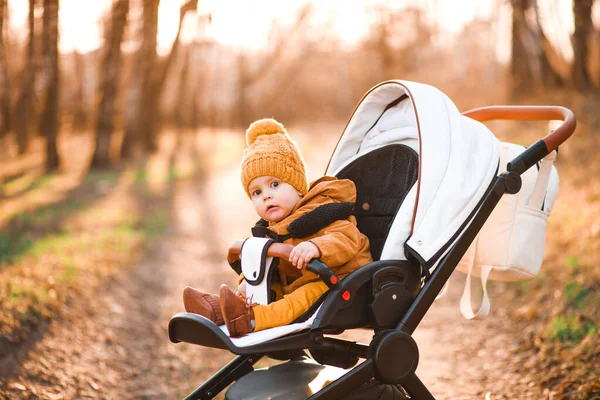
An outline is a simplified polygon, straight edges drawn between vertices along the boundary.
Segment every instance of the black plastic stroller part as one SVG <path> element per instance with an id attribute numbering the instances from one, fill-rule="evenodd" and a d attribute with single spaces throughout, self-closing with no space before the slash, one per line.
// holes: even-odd
<path id="1" fill-rule="evenodd" d="M 335 289 L 340 281 L 333 271 L 322 262 L 317 259 L 313 259 L 307 264 L 306 269 L 309 271 L 314 273 L 320 277 L 321 279 L 328 287 L 331 290 Z"/>
<path id="2" fill-rule="evenodd" d="M 320 364 L 333 366 L 345 369 L 349 369 L 356 365 L 359 360 L 357 356 L 350 354 L 349 350 L 349 346 L 346 342 L 336 348 L 324 350 L 322 349 L 312 349 L 309 351 L 312 358 Z"/>
<path id="3" fill-rule="evenodd" d="M 318 364 L 306 357 L 300 357 L 289 362 L 253 372 L 251 376 L 243 377 L 225 393 L 225 400 L 262 400 L 266 399 L 279 400 L 287 400 L 304 399 L 312 394 L 308 385 L 320 374 L 332 368 Z M 403 400 L 408 399 L 401 389 L 394 385 L 387 385 L 372 379 L 349 395 L 339 400 Z"/>
<path id="4" fill-rule="evenodd" d="M 186 399 L 194 399 L 201 400 L 213 398 L 228 386 L 254 370 L 252 366 L 264 356 L 256 354 L 254 355 L 239 356 L 235 358 L 207 381 L 187 396 Z"/>
<path id="5" fill-rule="evenodd" d="M 334 291 L 326 298 L 314 320 L 312 328 L 333 331 L 364 327 L 364 328 L 383 329 L 395 326 L 414 299 L 419 289 L 421 281 L 420 269 L 415 267 L 411 262 L 403 260 L 382 260 L 368 264 L 353 272 L 340 282 Z M 393 311 L 400 312 L 385 319 L 374 317 L 382 312 L 389 312 L 391 315 Z M 379 312 L 379 307 L 385 307 L 389 305 L 393 309 Z M 373 282 L 373 276 L 379 272 L 376 287 Z M 402 279 L 402 284 L 397 283 Z M 391 287 L 394 291 L 388 291 Z"/>
<path id="6" fill-rule="evenodd" d="M 418 363 L 419 355 L 418 348 L 413 338 L 405 332 L 389 331 L 375 337 L 376 342 L 372 356 L 375 368 L 375 376 L 382 382 L 394 384 L 400 384 L 414 374 Z"/>
<path id="7" fill-rule="evenodd" d="M 373 299 L 370 307 L 373 319 L 373 325 L 378 328 L 394 326 L 398 321 L 398 316 L 403 315 L 414 299 L 420 286 L 418 281 L 419 277 L 414 269 L 410 275 L 404 271 L 394 267 L 384 267 L 373 274 L 372 283 L 372 287 Z"/>
<path id="8" fill-rule="evenodd" d="M 355 209 L 355 214 L 359 230 L 369 238 L 373 260 L 379 260 L 386 239 L 395 216 L 408 193 L 418 179 L 419 158 L 416 152 L 408 146 L 400 144 L 392 144 L 370 152 L 366 155 L 355 160 L 345 167 L 337 174 L 337 178 L 346 178 L 351 180 L 356 184 L 357 197 Z"/>
<path id="9" fill-rule="evenodd" d="M 513 171 L 519 174 L 523 174 L 527 170 L 545 157 L 550 153 L 547 147 L 545 142 L 543 140 L 539 140 L 527 148 L 524 152 L 520 154 L 512 160 L 507 164 L 507 171 Z"/>

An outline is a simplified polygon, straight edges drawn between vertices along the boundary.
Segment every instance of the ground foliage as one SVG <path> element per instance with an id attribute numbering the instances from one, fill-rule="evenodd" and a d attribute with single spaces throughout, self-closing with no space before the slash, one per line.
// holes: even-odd
<path id="1" fill-rule="evenodd" d="M 0 359 L 52 320 L 59 316 L 64 306 L 79 299 L 83 291 L 93 292 L 105 280 L 127 268 L 142 256 L 146 247 L 167 228 L 167 217 L 160 208 L 161 198 L 149 190 L 144 163 L 138 163 L 132 166 L 103 171 L 93 171 L 82 175 L 86 165 L 78 165 L 75 169 L 32 180 L 32 184 L 22 185 L 20 189 L 15 189 L 15 182 L 36 174 L 27 170 L 2 185 L 4 203 L 0 234 L 0 350 Z M 11 209 L 11 201 L 19 205 Z M 44 199 L 51 199 L 47 204 Z"/>

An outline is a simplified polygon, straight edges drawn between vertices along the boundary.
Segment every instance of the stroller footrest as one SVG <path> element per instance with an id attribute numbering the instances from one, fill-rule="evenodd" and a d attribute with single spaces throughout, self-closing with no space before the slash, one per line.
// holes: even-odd
<path id="1" fill-rule="evenodd" d="M 309 331 L 313 318 L 301 323 L 291 324 L 249 334 L 239 338 L 230 338 L 225 326 L 218 326 L 211 321 L 197 314 L 183 312 L 173 316 L 169 323 L 169 336 L 172 343 L 184 342 L 208 347 L 228 350 L 239 355 L 252 354 L 294 349 L 303 349 L 313 347 L 317 339 L 322 337 L 322 333 Z"/>

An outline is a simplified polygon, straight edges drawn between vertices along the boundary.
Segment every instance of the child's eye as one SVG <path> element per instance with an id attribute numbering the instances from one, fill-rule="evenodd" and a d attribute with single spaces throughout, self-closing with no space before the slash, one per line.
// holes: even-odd
<path id="1" fill-rule="evenodd" d="M 278 181 L 274 181 L 271 183 L 271 187 L 276 188 L 279 186 L 279 182 Z"/>
<path id="2" fill-rule="evenodd" d="M 253 194 L 251 195 L 255 197 L 260 195 L 261 193 L 261 191 L 259 190 L 255 190 L 251 193 Z"/>

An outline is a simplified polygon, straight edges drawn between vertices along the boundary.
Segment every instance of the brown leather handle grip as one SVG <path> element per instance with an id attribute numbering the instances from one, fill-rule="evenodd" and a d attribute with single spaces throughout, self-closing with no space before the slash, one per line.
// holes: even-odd
<path id="1" fill-rule="evenodd" d="M 499 120 L 559 120 L 563 121 L 559 127 L 542 139 L 546 145 L 548 152 L 551 152 L 568 139 L 574 131 L 576 126 L 576 121 L 573 112 L 566 108 L 558 106 L 489 106 L 466 111 L 462 114 L 478 121 Z"/>
<path id="2" fill-rule="evenodd" d="M 270 245 L 267 251 L 267 256 L 278 257 L 283 258 L 287 260 L 294 246 L 289 244 L 279 243 L 274 243 Z M 227 257 L 227 262 L 231 263 L 235 262 L 239 257 L 241 250 L 243 240 L 237 240 L 230 246 Z"/>

